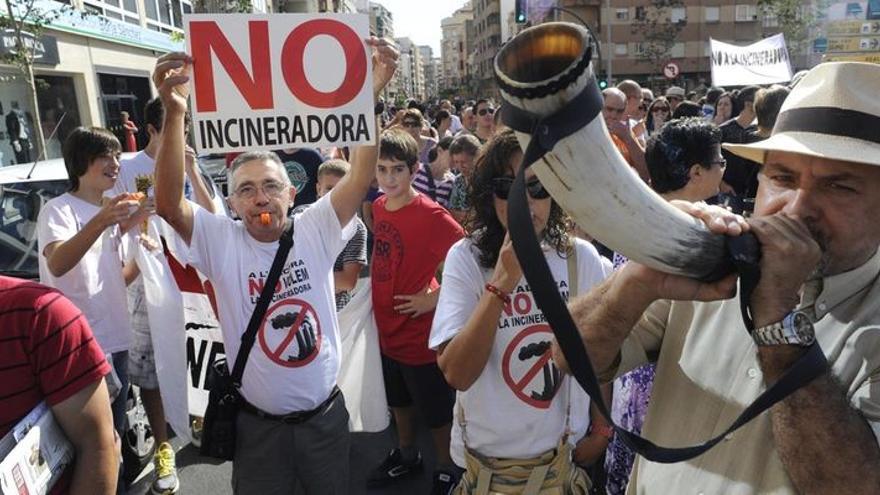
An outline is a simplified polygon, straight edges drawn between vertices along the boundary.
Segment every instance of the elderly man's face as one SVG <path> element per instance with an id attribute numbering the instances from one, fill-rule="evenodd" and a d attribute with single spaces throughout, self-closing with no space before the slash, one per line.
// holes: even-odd
<path id="1" fill-rule="evenodd" d="M 607 122 L 619 122 L 623 120 L 626 113 L 627 104 L 625 99 L 617 93 L 607 93 L 604 98 L 603 116 Z"/>
<path id="2" fill-rule="evenodd" d="M 875 219 L 880 207 L 880 167 L 813 157 L 794 153 L 770 151 L 767 155 L 760 175 L 755 211 L 756 216 L 783 214 L 802 219 L 824 251 L 821 267 L 822 275 L 831 275 L 857 268 L 873 255 L 880 244 L 880 223 Z"/>
<path id="3" fill-rule="evenodd" d="M 262 242 L 269 242 L 279 239 L 283 230 L 288 209 L 293 203 L 296 191 L 282 175 L 283 171 L 280 165 L 266 160 L 250 160 L 235 170 L 232 180 L 234 189 L 230 197 L 230 206 L 242 220 L 247 231 L 256 239 Z M 269 214 L 269 224 L 264 224 L 261 218 L 265 212 Z"/>

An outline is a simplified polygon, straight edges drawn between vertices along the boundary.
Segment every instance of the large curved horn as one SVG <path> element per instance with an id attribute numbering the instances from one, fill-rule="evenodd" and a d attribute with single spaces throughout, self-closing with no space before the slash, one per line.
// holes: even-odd
<path id="1" fill-rule="evenodd" d="M 531 166 L 536 174 L 554 198 L 579 226 L 609 247 L 631 259 L 665 272 L 704 279 L 716 277 L 727 265 L 723 237 L 710 233 L 703 223 L 670 205 L 645 184 L 623 158 L 612 141 L 600 112 L 583 128 L 558 142 L 552 150 Z M 503 97 L 507 103 L 541 117 L 549 116 L 566 105 L 583 91 L 599 91 L 593 77 L 587 29 L 574 24 L 557 22 L 544 24 L 524 30 L 502 48 L 495 58 L 495 72 Z M 516 132 L 520 144 L 525 150 L 532 138 L 528 133 Z"/>

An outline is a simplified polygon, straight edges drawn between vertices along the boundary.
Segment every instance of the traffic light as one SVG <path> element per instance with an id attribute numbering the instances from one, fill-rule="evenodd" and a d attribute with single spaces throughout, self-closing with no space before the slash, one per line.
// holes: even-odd
<path id="1" fill-rule="evenodd" d="M 598 86 L 600 90 L 603 90 L 608 88 L 608 83 L 607 79 L 603 76 L 601 76 L 598 80 Z"/>
<path id="2" fill-rule="evenodd" d="M 527 0 L 515 0 L 515 22 L 519 24 L 523 24 L 527 22 Z"/>

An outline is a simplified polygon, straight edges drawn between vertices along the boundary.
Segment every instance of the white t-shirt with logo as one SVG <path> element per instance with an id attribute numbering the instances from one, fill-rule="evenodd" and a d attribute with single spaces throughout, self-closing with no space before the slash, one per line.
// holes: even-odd
<path id="1" fill-rule="evenodd" d="M 49 200 L 39 213 L 38 226 L 39 269 L 41 282 L 62 291 L 84 314 L 98 342 L 105 353 L 128 351 L 132 335 L 127 306 L 126 288 L 122 272 L 124 259 L 122 246 L 129 241 L 129 235 L 121 236 L 119 226 L 114 226 L 105 230 L 73 268 L 60 277 L 53 276 L 48 269 L 47 260 L 43 252 L 46 246 L 57 241 L 65 242 L 75 235 L 100 211 L 100 207 L 85 201 L 68 193 Z"/>
<path id="2" fill-rule="evenodd" d="M 342 228 L 330 201 L 331 193 L 294 217 L 294 242 L 284 266 L 275 293 L 257 333 L 244 373 L 241 392 L 247 401 L 266 412 L 277 415 L 313 409 L 325 401 L 336 384 L 340 363 L 340 341 L 335 306 L 333 266 L 335 260 L 355 231 L 355 221 Z M 220 215 L 214 215 L 193 204 L 195 218 L 189 256 L 189 262 L 207 276 L 214 288 L 229 368 L 231 373 L 245 331 L 278 248 L 278 242 L 260 242 L 251 237 L 242 223 Z"/>
<path id="3" fill-rule="evenodd" d="M 572 431 L 569 441 L 574 444 L 584 436 L 589 425 L 589 397 L 570 376 L 564 375 L 553 364 L 551 346 L 553 335 L 526 282 L 524 277 L 511 294 L 511 304 L 502 311 L 494 344 L 486 366 L 478 378 L 467 391 L 457 393 L 450 450 L 453 461 L 464 468 L 464 444 L 458 415 L 460 403 L 464 411 L 469 448 L 485 456 L 504 458 L 523 458 L 534 457 L 556 447 L 564 432 L 567 406 L 571 404 L 570 426 Z M 478 251 L 471 239 L 465 238 L 456 243 L 447 254 L 443 272 L 443 283 L 428 345 L 434 349 L 453 338 L 464 326 L 476 307 L 494 270 L 482 268 L 478 261 Z M 610 271 L 591 244 L 578 239 L 576 243 L 579 295 L 605 278 Z M 569 291 L 567 260 L 560 257 L 553 248 L 544 251 L 553 276 L 559 284 L 560 293 L 565 299 Z"/>

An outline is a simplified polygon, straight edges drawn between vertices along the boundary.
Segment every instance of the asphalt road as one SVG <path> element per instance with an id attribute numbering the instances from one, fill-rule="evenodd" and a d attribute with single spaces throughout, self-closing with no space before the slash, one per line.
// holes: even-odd
<path id="1" fill-rule="evenodd" d="M 399 481 L 395 485 L 379 489 L 365 489 L 365 481 L 369 472 L 383 460 L 390 449 L 396 445 L 392 426 L 380 433 L 353 433 L 350 456 L 351 462 L 351 478 L 349 495 L 408 495 L 429 494 L 431 487 L 431 477 L 435 458 L 429 432 L 422 428 L 418 433 L 418 445 L 425 461 L 425 468 L 423 472 Z M 219 495 L 232 493 L 230 482 L 232 469 L 232 462 L 221 462 L 200 456 L 194 447 L 174 438 L 171 442 L 177 454 L 176 461 L 181 486 L 179 494 L 201 494 Z M 153 475 L 150 464 L 129 489 L 129 495 L 140 495 L 149 494 Z M 297 489 L 298 494 L 303 492 Z"/>

